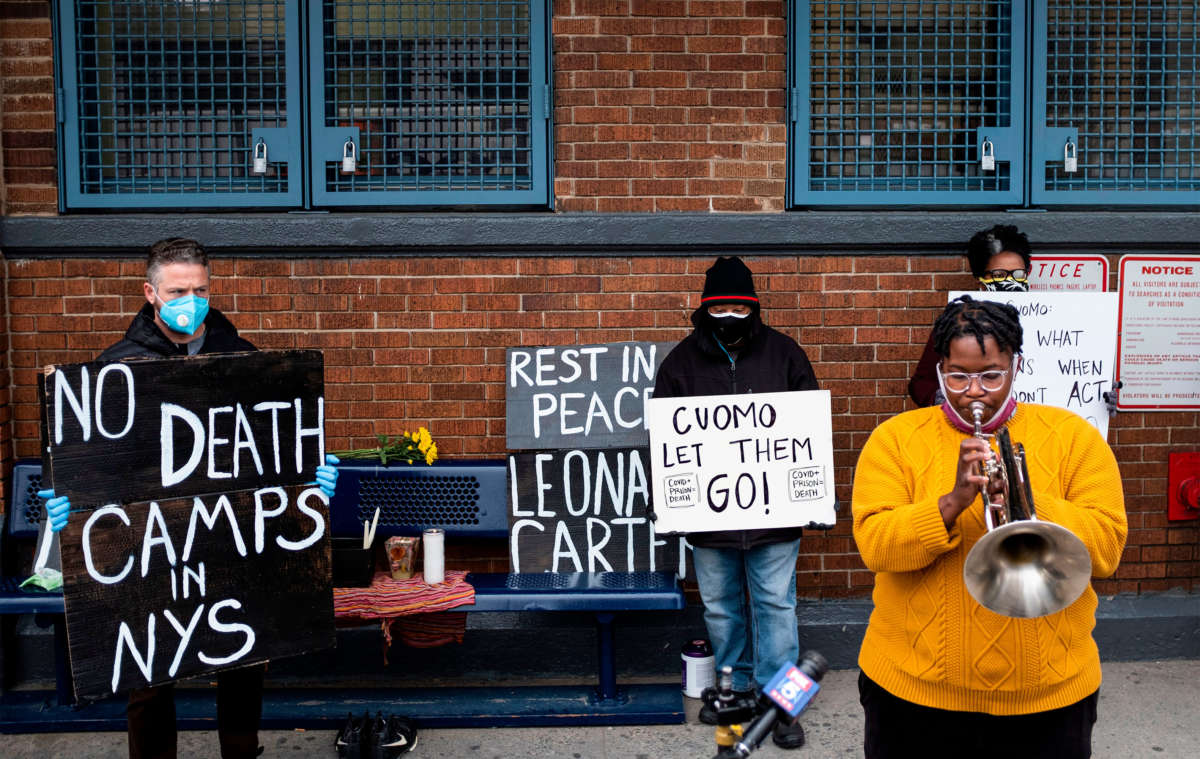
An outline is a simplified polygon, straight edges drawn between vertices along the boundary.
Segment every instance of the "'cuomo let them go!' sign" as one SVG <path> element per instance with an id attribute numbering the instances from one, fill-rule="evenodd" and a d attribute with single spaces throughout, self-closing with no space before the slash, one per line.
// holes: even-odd
<path id="1" fill-rule="evenodd" d="M 650 428 L 653 500 L 659 533 L 817 526 L 830 526 L 835 522 L 831 407 L 829 390 L 652 399 L 646 404 Z"/>

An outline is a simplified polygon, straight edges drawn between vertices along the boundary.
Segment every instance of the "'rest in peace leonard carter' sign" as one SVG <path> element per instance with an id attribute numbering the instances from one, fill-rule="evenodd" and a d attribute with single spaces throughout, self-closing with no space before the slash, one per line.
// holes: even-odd
<path id="1" fill-rule="evenodd" d="M 77 697 L 86 699 L 325 648 L 334 644 L 327 497 L 313 483 L 316 466 L 324 460 L 323 359 L 318 351 L 269 351 L 172 359 L 49 366 L 43 374 L 44 479 L 72 501 L 72 513 L 61 537 L 68 644 Z"/>

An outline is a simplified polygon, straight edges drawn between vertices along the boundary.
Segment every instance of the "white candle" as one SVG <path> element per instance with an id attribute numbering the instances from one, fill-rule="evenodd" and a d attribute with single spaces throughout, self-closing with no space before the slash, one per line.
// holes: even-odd
<path id="1" fill-rule="evenodd" d="M 444 581 L 444 530 L 436 528 L 425 529 L 423 534 L 424 580 L 426 584 L 437 584 Z"/>

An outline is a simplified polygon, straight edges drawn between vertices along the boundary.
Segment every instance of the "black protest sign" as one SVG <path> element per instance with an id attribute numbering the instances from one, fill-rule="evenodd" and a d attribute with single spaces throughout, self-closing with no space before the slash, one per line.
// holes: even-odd
<path id="1" fill-rule="evenodd" d="M 309 479 L 324 456 L 323 361 L 319 351 L 266 351 L 249 353 L 199 356 L 183 359 L 137 360 L 46 367 L 43 393 L 47 439 L 44 460 L 57 492 L 69 494 L 74 508 L 258 488 L 267 479 L 274 485 L 298 484 Z"/>
<path id="2" fill-rule="evenodd" d="M 295 485 L 143 503 L 104 506 L 73 518 L 62 533 L 66 617 L 72 670 L 78 698 L 96 697 L 204 673 L 327 648 L 334 644 L 326 497 L 317 487 Z"/>
<path id="3" fill-rule="evenodd" d="M 43 464 L 57 493 L 70 497 L 73 511 L 61 537 L 68 638 L 78 697 L 92 697 L 324 648 L 333 644 L 327 496 L 311 483 L 324 456 L 322 355 L 315 351 L 281 351 L 47 367 L 42 385 L 46 436 Z"/>
<path id="4" fill-rule="evenodd" d="M 509 455 L 510 515 L 510 566 L 513 573 L 669 570 L 686 579 L 688 547 L 683 536 L 659 537 L 647 513 L 650 495 L 648 449 L 640 448 L 597 450 L 563 450 Z"/>
<path id="5" fill-rule="evenodd" d="M 506 415 L 507 447 L 511 450 L 541 450 L 567 448 L 599 448 L 646 445 L 648 440 L 643 414 L 644 401 L 652 393 L 656 370 L 672 347 L 672 343 L 631 342 L 598 345 L 508 348 L 506 355 Z"/>

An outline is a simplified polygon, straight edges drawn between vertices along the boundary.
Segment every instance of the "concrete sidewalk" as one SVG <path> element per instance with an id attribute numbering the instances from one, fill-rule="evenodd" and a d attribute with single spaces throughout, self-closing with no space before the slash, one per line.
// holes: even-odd
<path id="1" fill-rule="evenodd" d="M 1093 741 L 1095 759 L 1157 758 L 1168 759 L 1194 759 L 1200 756 L 1200 718 L 1196 717 L 1200 696 L 1200 659 L 1104 663 L 1104 685 L 1100 693 L 1099 718 Z M 714 754 L 713 728 L 696 722 L 697 702 L 688 698 L 689 723 L 669 726 L 457 729 L 422 730 L 413 757 L 489 759 L 509 759 L 513 757 L 583 759 L 706 759 Z M 857 699 L 856 670 L 831 671 L 822 682 L 822 692 L 803 718 L 809 745 L 799 752 L 784 752 L 767 741 L 755 757 L 861 757 L 862 714 Z M 10 735 L 0 736 L 0 755 L 6 759 L 104 759 L 126 755 L 125 735 L 118 733 Z M 266 749 L 264 757 L 332 757 L 333 731 L 268 731 L 259 736 Z M 186 732 L 181 734 L 179 757 L 218 757 L 214 732 Z"/>

